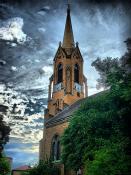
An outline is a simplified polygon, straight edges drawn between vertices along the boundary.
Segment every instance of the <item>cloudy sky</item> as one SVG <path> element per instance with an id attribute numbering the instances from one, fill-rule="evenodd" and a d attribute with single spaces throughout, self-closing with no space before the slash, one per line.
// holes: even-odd
<path id="1" fill-rule="evenodd" d="M 32 164 L 38 160 L 38 143 L 42 136 L 43 120 L 43 111 L 47 104 L 48 84 L 48 79 L 52 72 L 53 58 L 58 47 L 58 43 L 63 40 L 63 36 L 66 14 L 66 0 L 27 0 L 0 0 L 0 114 L 4 115 L 5 120 L 9 123 L 12 129 L 10 141 L 6 146 L 6 152 L 8 156 L 12 156 L 14 160 L 14 167 L 24 164 Z M 114 3 L 105 1 L 91 0 L 71 0 L 72 17 L 72 21 L 75 39 L 76 43 L 78 41 L 84 60 L 84 72 L 88 80 L 89 95 L 99 92 L 96 87 L 98 75 L 94 68 L 91 66 L 91 62 L 98 57 L 104 58 L 108 56 L 115 57 L 120 57 L 126 52 L 126 48 L 124 42 L 128 37 L 131 37 L 131 27 L 130 23 L 131 15 L 130 2 L 126 1 L 122 4 L 119 0 L 114 0 Z"/>

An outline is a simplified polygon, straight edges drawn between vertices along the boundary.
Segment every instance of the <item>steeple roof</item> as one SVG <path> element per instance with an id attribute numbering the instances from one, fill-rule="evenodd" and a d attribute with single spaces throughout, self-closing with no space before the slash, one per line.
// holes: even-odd
<path id="1" fill-rule="evenodd" d="M 75 47 L 74 38 L 73 32 L 71 19 L 70 12 L 70 4 L 68 4 L 67 13 L 66 23 L 65 28 L 63 41 L 62 48 L 74 48 Z"/>

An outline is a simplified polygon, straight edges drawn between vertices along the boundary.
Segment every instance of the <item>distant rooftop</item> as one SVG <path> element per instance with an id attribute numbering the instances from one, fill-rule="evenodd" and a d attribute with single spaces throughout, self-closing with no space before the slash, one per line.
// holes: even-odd
<path id="1" fill-rule="evenodd" d="M 26 165 L 22 165 L 24 166 L 21 166 L 17 168 L 13 169 L 13 171 L 22 170 L 27 170 L 31 169 L 31 167 Z"/>

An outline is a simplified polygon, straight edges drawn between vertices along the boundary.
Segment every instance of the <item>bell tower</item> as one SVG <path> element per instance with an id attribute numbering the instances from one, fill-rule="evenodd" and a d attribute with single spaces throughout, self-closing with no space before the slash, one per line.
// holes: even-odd
<path id="1" fill-rule="evenodd" d="M 71 19 L 70 11 L 70 4 L 68 4 L 67 11 L 66 21 L 64 35 L 62 44 L 60 41 L 56 54 L 54 58 L 54 67 L 53 74 L 50 78 L 48 98 L 48 106 L 46 110 L 45 111 L 45 119 L 47 119 L 54 116 L 65 108 L 77 101 L 85 97 L 87 97 L 87 80 L 85 76 L 83 74 L 83 58 L 80 51 L 78 42 L 76 43 L 74 42 L 74 38 Z"/>

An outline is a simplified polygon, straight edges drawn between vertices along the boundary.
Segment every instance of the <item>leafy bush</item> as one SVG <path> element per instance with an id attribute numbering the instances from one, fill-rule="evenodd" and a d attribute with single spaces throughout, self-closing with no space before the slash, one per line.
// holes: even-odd
<path id="1" fill-rule="evenodd" d="M 11 168 L 9 163 L 7 159 L 3 157 L 4 158 L 0 158 L 0 175 L 5 175 L 11 171 Z"/>
<path id="2" fill-rule="evenodd" d="M 102 175 L 100 174 L 109 175 L 130 175 L 131 173 L 130 164 L 131 166 L 131 157 L 126 155 L 122 148 L 119 144 L 116 144 L 112 145 L 106 146 L 96 151 L 95 150 L 95 155 L 94 160 L 91 161 L 87 160 L 85 164 L 85 174 L 92 175 Z"/>
<path id="3" fill-rule="evenodd" d="M 30 170 L 24 173 L 24 175 L 59 175 L 59 169 L 50 161 L 45 162 L 43 161 L 39 161 L 41 162 Z"/>

